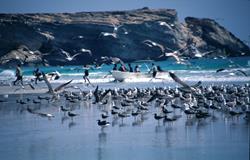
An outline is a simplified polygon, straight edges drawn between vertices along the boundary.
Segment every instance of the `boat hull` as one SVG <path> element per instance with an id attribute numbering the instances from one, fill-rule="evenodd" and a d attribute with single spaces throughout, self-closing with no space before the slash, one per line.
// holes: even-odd
<path id="1" fill-rule="evenodd" d="M 126 72 L 116 71 L 112 71 L 112 75 L 114 79 L 120 81 L 124 81 L 125 79 L 129 79 L 144 78 L 148 78 L 152 77 L 152 75 L 148 73 L 134 72 Z"/>

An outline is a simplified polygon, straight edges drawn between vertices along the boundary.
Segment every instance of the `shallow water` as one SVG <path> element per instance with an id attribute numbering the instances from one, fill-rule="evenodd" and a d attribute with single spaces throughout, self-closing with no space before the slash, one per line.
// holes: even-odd
<path id="1" fill-rule="evenodd" d="M 51 104 L 44 101 L 40 104 L 36 104 L 30 103 L 26 105 L 16 104 L 16 99 L 34 98 L 38 95 L 9 95 L 8 102 L 0 103 L 0 151 L 1 159 L 16 160 L 27 160 L 31 159 L 42 160 L 58 159 L 65 160 L 72 159 L 76 160 L 80 159 L 107 160 L 115 159 L 134 160 L 142 159 L 146 160 L 159 159 L 177 160 L 181 159 L 236 160 L 234 159 L 249 160 L 249 145 L 250 125 L 241 117 L 232 119 L 231 117 L 220 112 L 214 113 L 214 117 L 199 121 L 194 118 L 187 118 L 180 110 L 175 110 L 174 114 L 179 115 L 183 116 L 172 124 L 159 122 L 154 119 L 152 114 L 157 112 L 157 108 L 152 106 L 149 113 L 145 114 L 142 119 L 130 117 L 123 119 L 116 119 L 111 116 L 107 119 L 112 125 L 102 129 L 98 126 L 96 120 L 100 118 L 101 110 L 106 109 L 110 109 L 111 103 L 105 106 L 99 105 L 94 105 L 90 102 L 83 102 L 74 104 L 70 104 L 63 100 L 58 103 Z M 81 114 L 72 120 L 59 111 L 60 104 L 74 109 L 74 113 Z M 41 112 L 54 114 L 56 116 L 50 120 L 27 112 L 26 110 L 27 106 Z"/>

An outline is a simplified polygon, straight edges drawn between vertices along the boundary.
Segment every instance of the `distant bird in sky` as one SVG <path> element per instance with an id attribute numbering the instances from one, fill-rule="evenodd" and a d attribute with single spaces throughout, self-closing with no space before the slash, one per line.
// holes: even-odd
<path id="1" fill-rule="evenodd" d="M 83 53 L 77 53 L 72 56 L 67 52 L 62 49 L 61 48 L 61 52 L 65 55 L 66 55 L 66 59 L 69 61 L 71 61 L 77 56 Z"/>

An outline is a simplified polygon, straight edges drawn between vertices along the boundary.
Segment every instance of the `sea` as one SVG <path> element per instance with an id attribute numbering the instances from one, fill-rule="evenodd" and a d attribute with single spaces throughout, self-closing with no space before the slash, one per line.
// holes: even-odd
<path id="1" fill-rule="evenodd" d="M 123 119 L 119 119 L 110 115 L 107 119 L 110 123 L 109 127 L 102 128 L 97 125 L 97 120 L 101 118 L 101 113 L 105 110 L 110 110 L 113 104 L 110 101 L 107 105 L 95 104 L 92 103 L 93 99 L 82 101 L 75 103 L 71 103 L 63 99 L 56 102 L 50 102 L 43 100 L 36 104 L 31 102 L 33 99 L 38 101 L 37 96 L 49 96 L 45 93 L 32 93 L 19 94 L 10 94 L 0 95 L 0 100 L 5 101 L 0 103 L 0 159 L 7 160 L 53 160 L 57 159 L 64 160 L 80 160 L 84 159 L 89 160 L 153 160 L 151 159 L 162 160 L 233 160 L 237 159 L 244 160 L 249 160 L 250 156 L 250 123 L 245 120 L 243 115 L 238 117 L 233 118 L 222 112 L 214 112 L 212 117 L 202 120 L 198 120 L 195 118 L 187 118 L 185 114 L 179 110 L 173 110 L 175 115 L 182 116 L 176 122 L 164 124 L 154 119 L 153 114 L 158 112 L 153 103 L 149 111 L 139 120 L 133 117 L 128 117 Z M 249 77 L 236 70 L 241 70 L 250 76 L 250 57 L 235 57 L 226 59 L 198 59 L 190 60 L 190 65 L 185 65 L 177 64 L 171 60 L 157 62 L 153 62 L 164 70 L 171 71 L 175 73 L 178 77 L 189 84 L 200 81 L 204 84 L 228 84 L 243 85 L 250 82 Z M 149 83 L 149 79 L 139 79 L 121 83 L 115 82 L 110 73 L 114 65 L 104 65 L 99 69 L 91 69 L 89 79 L 94 85 L 115 86 L 121 87 L 132 86 L 151 87 L 158 84 L 166 86 L 175 86 L 177 85 L 167 74 L 164 79 Z M 58 71 L 61 75 L 59 80 L 52 81 L 52 83 L 62 83 L 74 78 L 73 83 L 77 84 L 83 81 L 82 77 L 84 72 L 83 66 L 52 66 L 39 68 L 46 73 Z M 3 86 L 8 85 L 14 78 L 15 69 L 0 68 L 0 81 Z M 34 78 L 32 74 L 34 67 L 23 67 L 24 79 L 27 82 Z M 55 116 L 50 119 L 26 112 L 28 107 L 42 113 L 50 113 Z M 147 72 L 151 65 L 151 61 L 131 63 L 133 67 L 140 64 L 142 72 Z M 80 114 L 72 119 L 60 110 L 60 106 L 71 108 L 73 113 Z M 15 101 L 26 101 L 28 97 L 31 101 L 23 105 Z M 224 68 L 226 70 L 216 73 L 216 69 Z M 42 84 L 45 82 L 38 82 Z"/>
<path id="2" fill-rule="evenodd" d="M 250 76 L 246 76 L 237 70 L 240 70 L 244 72 L 248 75 L 250 75 L 250 57 L 235 57 L 231 58 L 220 58 L 210 59 L 206 58 L 200 59 L 195 59 L 189 60 L 187 64 L 177 64 L 174 60 L 158 61 L 139 61 L 131 64 L 133 68 L 137 65 L 140 66 L 140 71 L 147 73 L 150 68 L 152 63 L 160 67 L 164 70 L 173 72 L 184 81 L 188 81 L 193 82 L 193 81 L 212 82 L 246 82 L 250 80 Z M 59 72 L 61 76 L 58 80 L 51 82 L 54 83 L 63 83 L 69 80 L 74 79 L 73 83 L 78 83 L 83 82 L 83 77 L 85 68 L 82 66 L 50 66 L 48 67 L 39 67 L 41 71 L 46 73 L 55 72 Z M 106 83 L 115 81 L 110 72 L 114 65 L 108 65 L 104 64 L 98 69 L 94 68 L 90 68 L 89 72 L 90 72 L 89 78 L 92 83 Z M 0 66 L 0 83 L 4 84 L 9 82 L 15 80 L 15 68 L 10 69 L 2 68 Z M 29 81 L 34 78 L 33 72 L 37 67 L 23 67 L 24 80 Z M 148 82 L 150 79 L 145 78 L 137 79 L 128 79 L 127 82 Z M 169 82 L 173 82 L 171 78 L 167 75 L 160 81 Z M 216 72 L 217 69 L 221 69 L 224 68 L 225 70 L 220 72 Z"/>

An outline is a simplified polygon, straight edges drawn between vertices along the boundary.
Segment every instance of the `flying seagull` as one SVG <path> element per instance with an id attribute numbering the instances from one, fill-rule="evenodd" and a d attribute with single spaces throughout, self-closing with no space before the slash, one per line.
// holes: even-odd
<path id="1" fill-rule="evenodd" d="M 47 77 L 44 72 L 42 72 L 43 78 L 44 79 L 46 84 L 47 84 L 49 91 L 47 92 L 53 95 L 53 96 L 57 96 L 55 95 L 64 89 L 64 87 L 65 87 L 73 81 L 73 79 L 63 84 L 62 84 L 54 89 L 53 89 L 51 84 L 48 80 Z"/>
<path id="2" fill-rule="evenodd" d="M 170 72 L 169 73 L 170 77 L 176 82 L 180 84 L 181 85 L 186 88 L 191 89 L 191 87 L 180 79 L 181 78 L 177 77 L 174 73 Z"/>
<path id="3" fill-rule="evenodd" d="M 67 52 L 61 49 L 61 51 L 65 56 L 66 54 L 66 59 L 69 61 L 71 61 L 77 56 L 83 53 L 77 53 L 72 56 Z"/>
<path id="4" fill-rule="evenodd" d="M 105 36 L 103 37 L 110 36 L 114 38 L 117 38 L 117 33 L 119 28 L 123 26 L 123 25 L 116 26 L 116 25 L 112 23 L 112 25 L 114 28 L 113 27 L 113 32 L 112 33 L 108 32 L 101 32 L 99 36 Z"/>
<path id="5" fill-rule="evenodd" d="M 105 91 L 104 93 L 99 95 L 98 90 L 99 87 L 97 86 L 93 94 L 94 94 L 96 102 L 95 100 L 95 103 L 101 102 L 110 91 L 111 93 L 111 90 L 110 89 Z"/>
<path id="6" fill-rule="evenodd" d="M 144 40 L 142 43 L 152 48 L 153 47 L 158 47 L 161 51 L 163 54 L 165 50 L 164 46 L 151 40 Z"/>
<path id="7" fill-rule="evenodd" d="M 110 62 L 110 60 L 112 64 L 116 64 L 121 63 L 122 65 L 126 65 L 125 64 L 120 58 L 116 57 L 110 57 L 104 56 L 100 58 L 105 62 Z"/>
<path id="8" fill-rule="evenodd" d="M 179 52 L 175 51 L 174 52 L 166 53 L 165 54 L 166 57 L 173 57 L 176 61 L 177 64 L 185 64 L 185 60 L 184 59 L 179 57 L 177 54 Z"/>
<path id="9" fill-rule="evenodd" d="M 88 53 L 89 55 L 93 55 L 92 54 L 91 50 L 83 48 L 82 47 L 81 52 Z"/>

